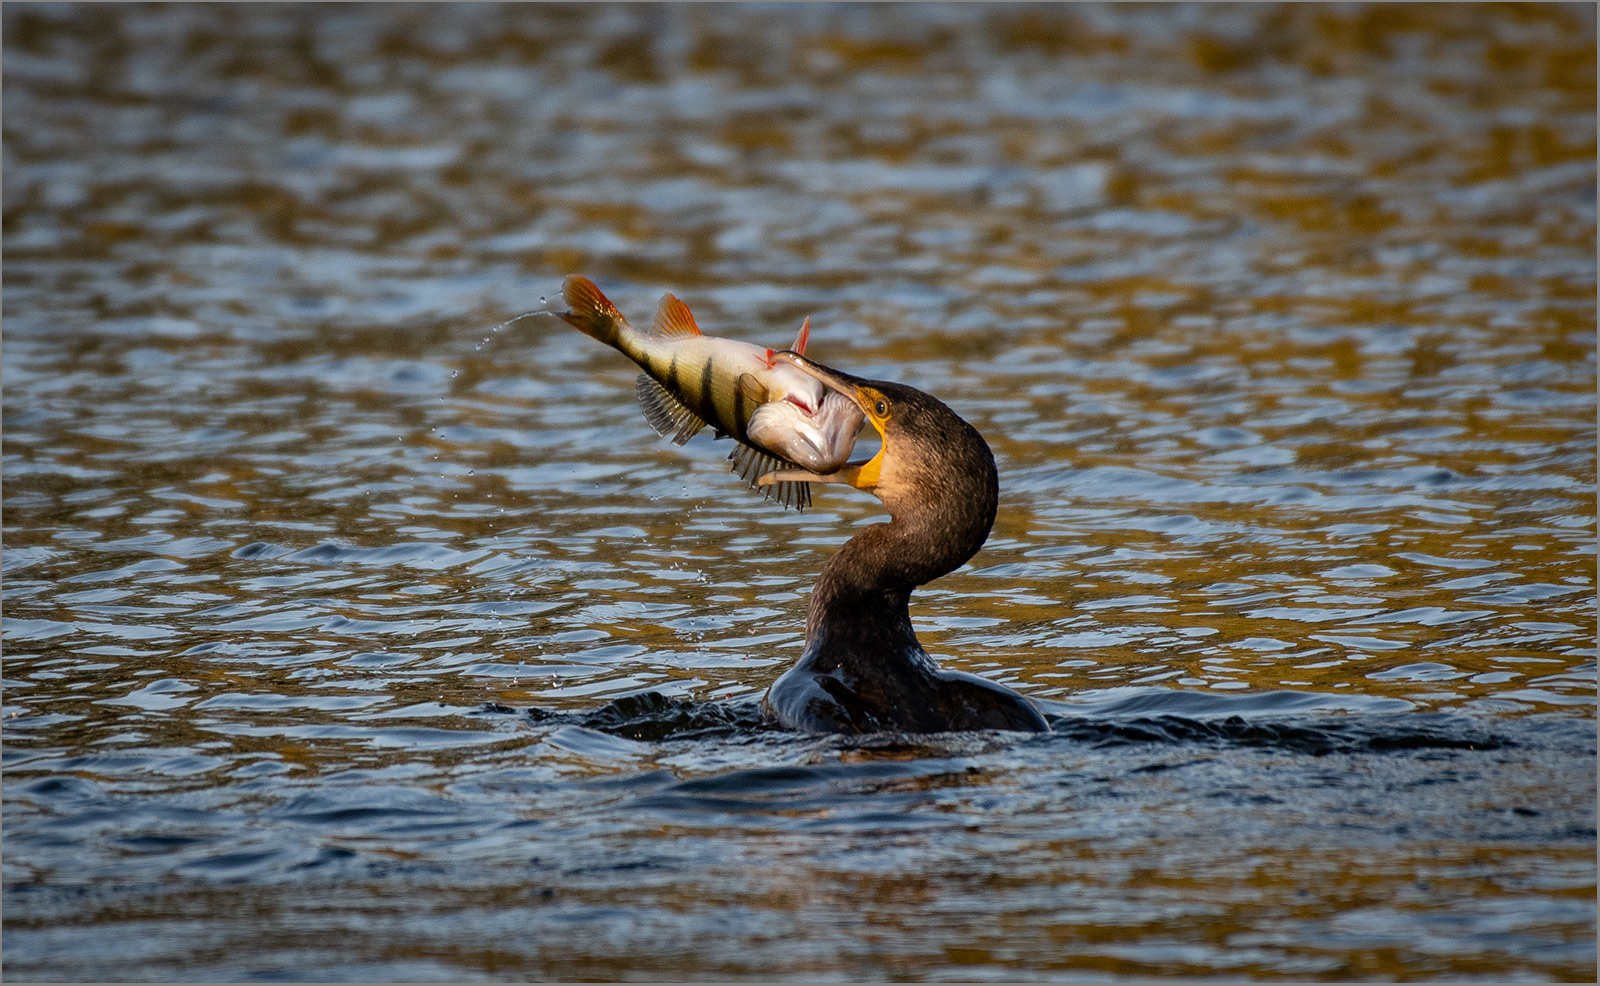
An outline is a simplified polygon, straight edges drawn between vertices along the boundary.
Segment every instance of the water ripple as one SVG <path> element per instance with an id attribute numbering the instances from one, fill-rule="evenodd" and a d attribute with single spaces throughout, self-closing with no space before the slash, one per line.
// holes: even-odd
<path id="1" fill-rule="evenodd" d="M 4 708 L 6 961 L 12 975 L 38 979 L 1329 978 L 1594 978 L 1594 15 L 1578 6 L 614 5 L 153 7 L 5 4 Z M 932 391 L 985 434 L 1001 469 L 1001 510 L 984 551 L 913 598 L 913 620 L 931 654 L 1036 696 L 1058 726 L 1054 736 L 806 737 L 768 728 L 758 699 L 802 648 L 810 581 L 836 547 L 882 514 L 872 498 L 831 485 L 800 515 L 746 494 L 709 437 L 674 448 L 641 421 L 628 362 L 538 312 L 572 271 L 589 274 L 640 320 L 671 289 L 713 334 L 778 346 L 809 316 L 817 359 Z"/>

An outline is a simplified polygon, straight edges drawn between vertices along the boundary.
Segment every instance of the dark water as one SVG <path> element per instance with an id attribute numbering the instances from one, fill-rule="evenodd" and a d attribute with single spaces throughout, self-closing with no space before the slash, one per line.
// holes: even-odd
<path id="1" fill-rule="evenodd" d="M 4 961 L 10 979 L 1089 978 L 1135 976 L 1592 979 L 1595 974 L 1595 26 L 1592 6 L 92 6 L 4 5 Z M 1001 465 L 1002 503 L 994 535 L 971 564 L 914 596 L 913 615 L 931 653 L 1043 699 L 1054 735 L 818 738 L 768 729 L 754 703 L 799 652 L 809 582 L 833 548 L 879 515 L 876 500 L 832 486 L 801 516 L 743 492 L 709 439 L 674 449 L 643 424 L 623 358 L 532 311 L 569 271 L 590 275 L 630 314 L 675 291 L 710 332 L 775 346 L 810 315 L 817 359 L 934 391 L 985 433 Z"/>

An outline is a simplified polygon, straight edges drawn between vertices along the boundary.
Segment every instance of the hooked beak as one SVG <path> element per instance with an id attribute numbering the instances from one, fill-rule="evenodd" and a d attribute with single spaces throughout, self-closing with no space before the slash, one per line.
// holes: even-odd
<path id="1" fill-rule="evenodd" d="M 855 403 L 878 433 L 883 444 L 871 459 L 849 463 L 832 473 L 821 474 L 802 469 L 785 469 L 762 475 L 757 481 L 757 486 L 767 486 L 783 482 L 841 483 L 872 492 L 879 483 L 882 461 L 887 448 L 887 438 L 882 427 L 873 417 L 861 392 L 862 387 L 867 381 L 816 363 L 793 351 L 784 351 L 774 354 L 774 359 L 782 359 Z"/>

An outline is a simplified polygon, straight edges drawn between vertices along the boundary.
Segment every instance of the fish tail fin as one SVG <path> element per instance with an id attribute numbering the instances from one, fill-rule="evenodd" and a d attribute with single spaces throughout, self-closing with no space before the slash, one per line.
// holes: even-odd
<path id="1" fill-rule="evenodd" d="M 564 321 L 598 341 L 616 347 L 622 328 L 627 326 L 626 320 L 610 301 L 591 280 L 573 273 L 563 281 L 563 295 L 569 310 L 558 314 Z"/>
<path id="2" fill-rule="evenodd" d="M 804 355 L 806 347 L 808 343 L 810 331 L 809 318 L 807 315 L 797 336 L 794 344 L 791 348 L 793 352 Z"/>

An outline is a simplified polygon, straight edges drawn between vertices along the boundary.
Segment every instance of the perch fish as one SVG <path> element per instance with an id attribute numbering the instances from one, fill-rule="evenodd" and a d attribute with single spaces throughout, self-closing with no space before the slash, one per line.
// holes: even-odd
<path id="1" fill-rule="evenodd" d="M 734 472 L 762 495 L 801 510 L 810 503 L 809 485 L 801 481 L 756 485 L 760 476 L 794 465 L 813 473 L 829 473 L 845 464 L 865 419 L 857 405 L 766 349 L 734 340 L 703 335 L 686 305 L 670 293 L 662 297 L 651 332 L 636 331 L 592 281 L 570 274 L 562 285 L 568 310 L 555 314 L 579 330 L 625 354 L 644 371 L 636 381 L 636 392 L 648 423 L 680 446 L 709 423 L 718 437 L 732 437 L 739 443 L 729 456 Z M 809 320 L 805 321 L 792 349 L 803 354 L 809 332 Z"/>

